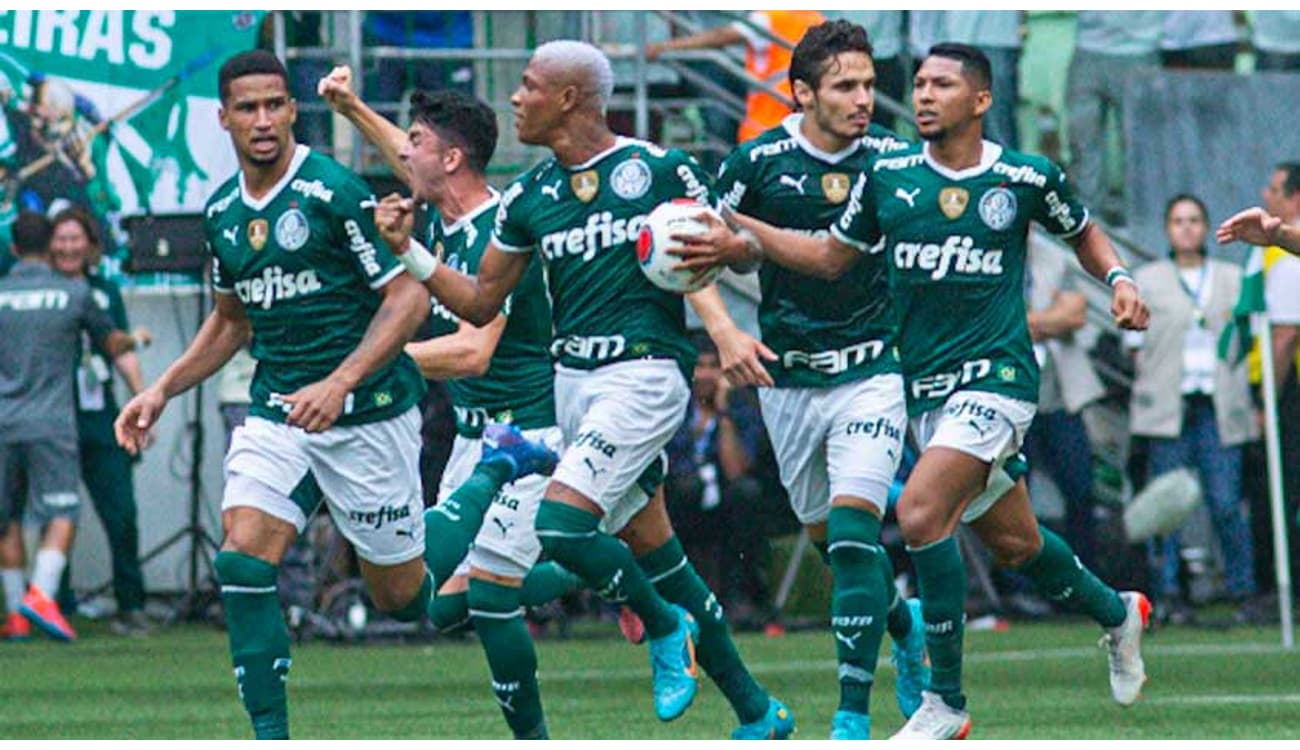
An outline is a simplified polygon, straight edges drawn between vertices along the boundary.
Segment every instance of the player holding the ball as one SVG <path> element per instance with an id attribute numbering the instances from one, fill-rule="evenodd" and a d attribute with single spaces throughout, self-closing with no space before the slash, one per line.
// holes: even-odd
<path id="1" fill-rule="evenodd" d="M 732 705 L 742 725 L 732 735 L 739 738 L 785 738 L 795 730 L 793 714 L 755 681 L 738 655 L 719 604 L 687 560 L 669 522 L 662 495 L 663 449 L 683 418 L 690 395 L 688 380 L 695 355 L 686 333 L 682 297 L 654 286 L 639 268 L 636 247 L 640 227 L 653 207 L 679 197 L 711 202 L 709 179 L 689 155 L 613 135 L 605 121 L 605 109 L 614 84 L 609 61 L 596 47 L 575 41 L 556 41 L 537 47 L 511 100 L 519 141 L 548 147 L 554 156 L 512 181 L 503 193 L 493 234 L 474 278 L 449 269 L 410 237 L 412 202 L 394 195 L 384 199 L 376 210 L 376 222 L 388 244 L 415 277 L 450 310 L 474 326 L 492 321 L 525 271 L 533 252 L 542 252 L 553 306 L 556 414 L 567 445 L 536 517 L 536 531 L 545 552 L 611 601 L 625 603 L 642 619 L 649 640 L 656 714 L 664 721 L 675 719 L 689 707 L 697 691 L 695 656 Z M 721 303 L 714 290 L 705 290 L 696 305 L 715 332 Z M 731 336 L 728 342 L 760 351 L 758 343 Z"/>

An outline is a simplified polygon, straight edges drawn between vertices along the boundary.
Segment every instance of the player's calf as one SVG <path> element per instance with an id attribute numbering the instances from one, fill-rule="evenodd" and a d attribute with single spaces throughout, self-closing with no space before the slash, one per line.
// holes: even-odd
<path id="1" fill-rule="evenodd" d="M 269 562 L 238 551 L 222 550 L 214 558 L 214 568 L 221 588 L 234 670 L 240 695 L 258 739 L 288 739 L 289 731 L 286 680 L 291 663 L 289 636 L 280 607 L 276 584 L 278 567 Z"/>

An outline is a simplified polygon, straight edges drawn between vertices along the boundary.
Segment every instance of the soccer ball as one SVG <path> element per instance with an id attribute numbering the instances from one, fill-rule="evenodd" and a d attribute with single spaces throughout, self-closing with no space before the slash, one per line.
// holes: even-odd
<path id="1" fill-rule="evenodd" d="M 695 218 L 703 214 L 718 215 L 714 210 L 705 205 L 690 199 L 676 199 L 657 206 L 646 218 L 640 229 L 637 244 L 637 256 L 641 270 L 654 285 L 666 291 L 681 294 L 697 291 L 711 284 L 722 271 L 721 267 L 712 269 L 698 278 L 692 279 L 692 271 L 673 269 L 682 260 L 680 256 L 672 255 L 667 251 L 678 245 L 671 240 L 672 235 L 687 234 L 700 234 L 707 231 L 707 225 Z"/>

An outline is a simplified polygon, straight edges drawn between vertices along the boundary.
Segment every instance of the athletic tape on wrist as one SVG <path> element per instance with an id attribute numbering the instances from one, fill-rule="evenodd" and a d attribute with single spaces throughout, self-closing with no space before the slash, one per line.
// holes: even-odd
<path id="1" fill-rule="evenodd" d="M 439 261 L 432 253 L 419 242 L 413 238 L 408 241 L 407 252 L 397 256 L 399 260 L 409 273 L 418 280 L 422 282 L 430 278 L 437 269 Z"/>

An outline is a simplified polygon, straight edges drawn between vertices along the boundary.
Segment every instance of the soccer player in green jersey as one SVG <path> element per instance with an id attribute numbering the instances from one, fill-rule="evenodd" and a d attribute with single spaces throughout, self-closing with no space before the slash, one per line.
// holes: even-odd
<path id="1" fill-rule="evenodd" d="M 532 525 L 546 486 L 546 477 L 531 475 L 487 493 L 499 486 L 498 467 L 479 463 L 485 424 L 507 422 L 519 427 L 527 438 L 558 450 L 563 441 L 555 417 L 551 355 L 551 314 L 539 260 L 534 260 L 499 315 L 484 327 L 469 325 L 434 299 L 433 338 L 405 347 L 427 378 L 446 380 L 456 417 L 457 435 L 439 490 L 437 505 L 425 513 L 426 560 L 438 592 L 429 612 L 442 631 L 471 622 L 489 659 L 495 696 L 516 739 L 543 739 L 547 734 L 536 677 L 537 657 L 520 606 L 541 604 L 577 587 L 577 578 L 551 561 L 535 567 L 541 548 Z M 475 274 L 491 235 L 500 195 L 487 184 L 486 169 L 497 144 L 497 117 L 487 103 L 457 91 L 412 94 L 410 127 L 406 133 L 362 102 L 351 88 L 351 70 L 341 66 L 320 81 L 319 90 L 329 104 L 358 128 L 411 189 L 415 198 L 432 205 L 425 244 L 436 249 L 444 262 L 465 274 Z"/>
<path id="2" fill-rule="evenodd" d="M 556 330 L 551 353 L 558 360 L 555 389 L 557 415 L 567 446 L 536 517 L 536 530 L 545 552 L 611 601 L 625 602 L 642 620 L 650 642 L 656 714 L 665 721 L 682 715 L 696 692 L 693 651 L 735 709 L 742 724 L 732 736 L 784 738 L 794 730 L 793 715 L 753 680 L 734 647 L 721 607 L 685 557 L 668 520 L 660 487 L 662 450 L 682 420 L 689 397 L 687 379 L 695 355 L 685 332 L 682 298 L 654 287 L 638 268 L 634 245 L 641 222 L 657 204 L 682 197 L 710 200 L 709 179 L 688 155 L 612 134 L 605 121 L 605 110 L 614 83 L 609 61 L 597 48 L 579 42 L 558 40 L 537 48 L 512 99 L 519 140 L 548 147 L 554 156 L 512 181 L 503 194 L 491 241 L 474 276 L 459 274 L 409 239 L 411 204 L 390 195 L 376 213 L 382 233 L 410 270 L 449 309 L 475 326 L 493 320 L 539 250 L 545 262 Z"/>
<path id="3" fill-rule="evenodd" d="M 899 344 L 913 434 L 924 450 L 898 503 L 899 522 L 918 576 L 933 676 L 921 706 L 898 736 L 937 739 L 965 737 L 971 727 L 960 682 L 966 574 L 952 534 L 964 520 L 992 550 L 997 564 L 1024 572 L 1049 598 L 1091 615 L 1104 629 L 1109 648 L 1112 697 L 1123 706 L 1135 701 L 1146 678 L 1139 645 L 1150 607 L 1140 592 L 1117 593 L 1080 564 L 1064 541 L 1036 523 L 1018 467 L 1011 466 L 1034 413 L 1038 377 L 1023 304 L 1022 282 L 1029 222 L 1036 221 L 1073 244 L 1084 268 L 1112 286 L 1112 314 L 1120 328 L 1144 329 L 1149 313 L 1107 237 L 1075 199 L 1059 167 L 1042 158 L 1009 151 L 982 139 L 982 117 L 991 104 L 989 60 L 967 45 L 943 44 L 933 47 L 915 76 L 913 103 L 923 144 L 897 154 L 877 157 L 857 181 L 844 212 L 827 237 L 803 237 L 742 216 L 734 218 L 750 235 L 716 224 L 707 237 L 684 238 L 687 268 L 750 260 L 755 253 L 781 265 L 830 278 L 838 277 L 863 258 L 884 253 L 899 332 Z"/>
<path id="4" fill-rule="evenodd" d="M 759 390 L 763 416 L 793 509 L 833 572 L 832 630 L 839 663 L 840 703 L 832 722 L 831 739 L 869 739 L 869 706 L 877 656 L 887 626 L 895 642 L 896 690 L 900 707 L 908 717 L 919 707 L 927 679 L 924 661 L 924 630 L 918 601 L 902 601 L 894 588 L 892 566 L 880 543 L 880 530 L 890 488 L 902 455 L 907 412 L 883 257 L 871 255 L 834 281 L 767 263 L 758 270 L 762 295 L 758 314 L 764 342 L 778 357 L 766 365 L 774 387 Z M 723 163 L 715 189 L 727 208 L 803 234 L 823 235 L 842 212 L 852 184 L 874 154 L 909 148 L 909 144 L 871 121 L 875 72 L 866 29 L 844 19 L 809 28 L 794 50 L 789 75 L 799 112 L 733 151 Z"/>
<path id="5" fill-rule="evenodd" d="M 126 404 L 114 425 L 118 441 L 134 454 L 170 400 L 213 374 L 252 338 L 252 353 L 259 363 L 250 390 L 250 417 L 234 434 L 226 459 L 222 517 L 225 540 L 214 561 L 224 605 L 238 689 L 258 738 L 286 738 L 289 733 L 286 680 L 290 665 L 289 638 L 276 592 L 277 566 L 323 495 L 336 524 L 355 549 L 375 607 L 400 620 L 416 620 L 424 615 L 433 589 L 424 561 L 423 503 L 418 469 L 420 415 L 416 405 L 425 388 L 424 379 L 402 348 L 428 313 L 428 298 L 421 286 L 410 279 L 379 237 L 373 221 L 374 198 L 363 181 L 332 160 L 294 143 L 291 132 L 296 112 L 284 67 L 270 52 L 254 51 L 230 57 L 219 70 L 220 124 L 230 133 L 239 163 L 239 173 L 217 190 L 204 211 L 206 238 L 213 255 L 215 307 L 186 351 L 152 384 Z"/>

